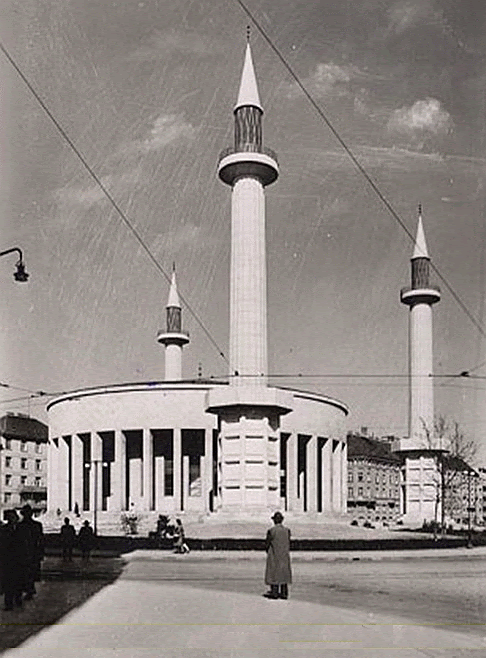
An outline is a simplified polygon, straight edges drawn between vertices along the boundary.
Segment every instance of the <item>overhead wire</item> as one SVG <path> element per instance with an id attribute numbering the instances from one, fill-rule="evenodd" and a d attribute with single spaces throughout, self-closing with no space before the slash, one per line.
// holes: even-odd
<path id="1" fill-rule="evenodd" d="M 378 185 L 362 164 L 334 126 L 321 107 L 315 100 L 268 34 L 261 24 L 242 0 L 234 0 L 249 18 L 304 94 L 307 99 L 336 139 L 357 169 L 390 213 L 414 244 L 416 238 L 409 230 L 406 225 L 385 195 L 381 191 Z M 486 330 L 470 311 L 462 300 L 436 266 L 431 261 L 431 266 L 433 270 L 441 280 L 456 302 L 481 334 L 486 337 Z"/>
<path id="2" fill-rule="evenodd" d="M 2 42 L 0 42 L 0 49 L 54 125 L 59 133 L 75 154 L 86 170 L 109 201 L 118 215 L 135 238 L 155 267 L 170 284 L 172 278 L 163 268 L 153 254 L 139 233 L 115 199 L 83 155 L 61 124 L 54 115 L 28 78 L 10 54 Z M 228 360 L 226 356 L 202 321 L 182 294 L 178 294 L 185 306 L 202 330 L 219 355 L 227 362 Z"/>

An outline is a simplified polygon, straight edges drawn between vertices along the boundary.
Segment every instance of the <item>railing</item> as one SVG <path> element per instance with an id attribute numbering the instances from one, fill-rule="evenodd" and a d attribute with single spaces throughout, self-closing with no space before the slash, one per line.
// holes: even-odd
<path id="1" fill-rule="evenodd" d="M 239 149 L 232 147 L 228 147 L 221 151 L 219 157 L 219 161 L 230 155 L 238 153 L 260 153 L 268 156 L 274 160 L 278 165 L 278 161 L 277 154 L 272 149 L 265 147 L 258 148 L 251 145 L 247 145 L 243 148 Z"/>

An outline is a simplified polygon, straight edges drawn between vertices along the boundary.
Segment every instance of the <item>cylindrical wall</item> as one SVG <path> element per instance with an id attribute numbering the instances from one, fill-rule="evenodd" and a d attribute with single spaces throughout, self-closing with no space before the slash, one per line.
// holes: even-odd
<path id="1" fill-rule="evenodd" d="M 262 184 L 255 178 L 239 178 L 233 186 L 232 197 L 231 279 L 230 324 L 230 372 L 232 376 L 231 382 L 236 385 L 266 385 L 267 363 L 266 279 L 264 193 Z M 233 377 L 237 372 L 241 377 Z"/>
<path id="2" fill-rule="evenodd" d="M 434 409 L 433 388 L 433 379 L 432 310 L 431 304 L 419 303 L 410 308 L 410 393 L 409 436 L 419 441 L 425 448 L 426 430 L 433 436 Z"/>

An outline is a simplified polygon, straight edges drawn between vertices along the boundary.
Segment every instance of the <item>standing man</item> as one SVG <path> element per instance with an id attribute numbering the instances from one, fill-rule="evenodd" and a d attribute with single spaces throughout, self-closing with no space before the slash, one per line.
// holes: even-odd
<path id="1" fill-rule="evenodd" d="M 280 512 L 276 512 L 272 517 L 275 525 L 267 531 L 265 546 L 267 553 L 265 576 L 265 583 L 270 586 L 270 591 L 263 595 L 267 598 L 274 599 L 284 599 L 288 599 L 288 586 L 292 581 L 290 557 L 290 530 L 286 527 L 282 525 L 284 518 Z"/>
<path id="2" fill-rule="evenodd" d="M 62 559 L 71 562 L 72 560 L 73 549 L 76 539 L 76 532 L 74 526 L 70 523 L 70 519 L 66 517 L 60 531 L 62 548 Z"/>
<path id="3" fill-rule="evenodd" d="M 44 539 L 43 528 L 41 523 L 33 519 L 33 511 L 31 505 L 27 504 L 21 508 L 20 512 L 23 518 L 18 525 L 18 531 L 21 539 L 25 544 L 27 552 L 27 567 L 25 587 L 25 600 L 31 600 L 36 593 L 35 583 L 41 580 L 41 563 L 44 558 Z"/>
<path id="4" fill-rule="evenodd" d="M 79 543 L 81 550 L 82 556 L 82 560 L 87 563 L 89 561 L 91 550 L 93 549 L 94 539 L 94 534 L 93 529 L 90 525 L 89 521 L 85 520 L 82 526 L 79 531 L 78 536 Z"/>
<path id="5" fill-rule="evenodd" d="M 14 605 L 18 607 L 22 607 L 22 599 L 25 580 L 24 582 L 26 570 L 26 553 L 25 546 L 19 537 L 18 528 L 18 515 L 14 509 L 4 511 L 4 517 L 7 522 L 0 527 L 0 563 L 1 575 L 0 579 L 1 591 L 3 592 L 5 604 L 4 611 L 10 611 L 14 609 Z"/>

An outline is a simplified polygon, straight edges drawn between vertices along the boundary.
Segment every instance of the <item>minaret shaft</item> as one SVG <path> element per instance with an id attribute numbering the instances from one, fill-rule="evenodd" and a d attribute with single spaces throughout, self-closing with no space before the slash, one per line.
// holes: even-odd
<path id="1" fill-rule="evenodd" d="M 410 320 L 409 331 L 410 341 L 409 406 L 409 437 L 418 440 L 422 443 L 422 447 L 426 447 L 427 431 L 432 438 L 434 419 L 433 361 L 432 322 L 432 306 L 428 303 L 417 303 L 410 308 Z"/>
<path id="2" fill-rule="evenodd" d="M 266 385 L 267 364 L 266 270 L 265 247 L 265 204 L 263 186 L 257 178 L 244 177 L 237 180 L 232 188 L 232 213 L 230 307 L 230 371 L 233 376 L 231 380 L 234 385 Z"/>

